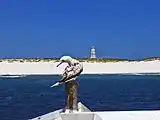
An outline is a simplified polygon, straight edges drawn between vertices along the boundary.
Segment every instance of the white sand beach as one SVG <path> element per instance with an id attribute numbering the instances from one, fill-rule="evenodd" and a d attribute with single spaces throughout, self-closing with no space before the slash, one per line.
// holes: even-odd
<path id="1" fill-rule="evenodd" d="M 160 73 L 160 61 L 151 61 L 143 62 L 145 61 L 142 61 L 138 62 L 115 62 L 99 63 L 95 63 L 83 62 L 84 70 L 82 74 L 107 74 L 126 73 Z M 48 74 L 52 75 L 61 74 L 66 64 L 64 64 L 57 68 L 56 65 L 59 63 L 55 62 L 15 62 L 11 62 L 3 61 L 1 62 L 0 63 L 0 75 L 31 75 Z"/>

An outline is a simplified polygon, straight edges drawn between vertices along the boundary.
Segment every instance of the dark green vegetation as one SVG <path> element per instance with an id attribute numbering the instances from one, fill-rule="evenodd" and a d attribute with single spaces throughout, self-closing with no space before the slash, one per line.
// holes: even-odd
<path id="1" fill-rule="evenodd" d="M 149 61 L 156 60 L 160 60 L 160 57 L 148 57 L 150 58 L 146 58 L 139 60 L 124 59 L 116 58 L 74 58 L 80 61 L 81 62 L 115 62 L 126 61 L 130 62 L 137 61 Z M 0 58 L 0 62 L 4 61 L 13 62 L 41 62 L 39 61 L 48 62 L 50 61 L 57 62 L 59 61 L 59 58 L 2 58 L 1 60 Z"/>

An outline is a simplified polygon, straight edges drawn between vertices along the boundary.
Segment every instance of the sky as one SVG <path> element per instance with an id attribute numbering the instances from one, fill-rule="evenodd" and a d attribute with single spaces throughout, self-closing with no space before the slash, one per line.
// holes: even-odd
<path id="1" fill-rule="evenodd" d="M 135 59 L 139 59 L 147 57 L 160 56 L 160 0 L 88 0 L 20 0 L 1 0 L 0 3 L 0 58 L 4 58 L 7 57 L 11 58 L 32 57 L 60 57 L 63 55 L 70 55 L 74 57 L 90 57 L 90 50 L 91 46 L 95 46 L 96 50 L 96 57 L 105 57 Z"/>

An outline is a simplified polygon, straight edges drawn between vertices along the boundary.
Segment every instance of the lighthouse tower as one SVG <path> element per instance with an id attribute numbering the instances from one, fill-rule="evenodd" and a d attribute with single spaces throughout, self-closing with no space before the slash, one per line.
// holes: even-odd
<path id="1" fill-rule="evenodd" d="M 91 58 L 96 58 L 96 54 L 94 46 L 92 46 L 91 51 Z"/>

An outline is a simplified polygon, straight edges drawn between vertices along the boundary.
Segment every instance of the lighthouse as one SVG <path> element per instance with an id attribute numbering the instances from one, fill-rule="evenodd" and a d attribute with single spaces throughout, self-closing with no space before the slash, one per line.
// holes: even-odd
<path id="1" fill-rule="evenodd" d="M 95 48 L 96 47 L 92 46 L 91 51 L 91 58 L 96 58 L 96 53 Z"/>

